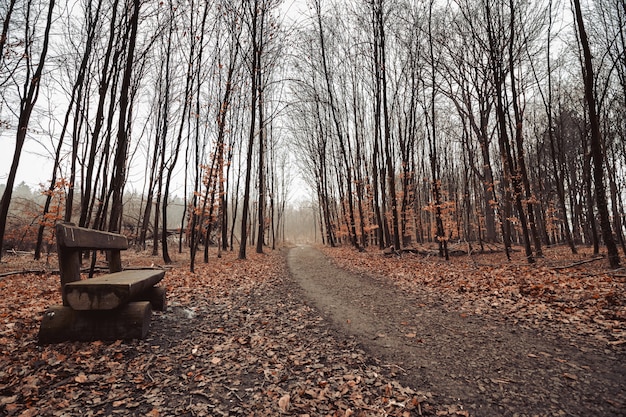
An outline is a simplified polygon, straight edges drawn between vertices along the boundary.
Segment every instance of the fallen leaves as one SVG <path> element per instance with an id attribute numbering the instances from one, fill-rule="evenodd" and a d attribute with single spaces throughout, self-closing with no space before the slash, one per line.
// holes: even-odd
<path id="1" fill-rule="evenodd" d="M 361 416 L 470 415 L 463 407 L 438 404 L 435 395 L 399 383 L 351 340 L 338 340 L 315 310 L 304 304 L 280 281 L 285 272 L 282 254 L 251 255 L 247 261 L 240 261 L 226 251 L 221 259 L 198 265 L 196 274 L 188 273 L 185 261 L 167 272 L 165 280 L 171 309 L 154 315 L 148 339 L 141 341 L 119 342 L 67 343 L 38 348 L 34 343 L 44 308 L 60 302 L 58 275 L 32 274 L 13 275 L 0 280 L 0 299 L 12 308 L 0 310 L 0 416 L 129 414 L 146 416 L 177 415 L 242 415 Z M 407 292 L 424 287 L 434 298 L 446 294 L 459 308 L 458 314 L 470 320 L 476 315 L 488 315 L 532 326 L 556 326 L 563 331 L 592 337 L 611 349 L 623 349 L 626 336 L 623 280 L 597 269 L 601 261 L 577 264 L 568 260 L 566 269 L 552 269 L 565 255 L 547 250 L 547 258 L 534 267 L 519 263 L 500 264 L 502 254 L 452 259 L 451 263 L 409 255 L 400 258 L 366 255 L 345 248 L 325 251 L 345 268 L 389 278 Z M 557 376 L 572 385 L 585 379 L 574 367 Z M 415 327 L 403 327 L 407 343 L 424 343 Z M 136 263 L 159 263 L 158 259 L 139 254 Z M 546 359 L 550 354 L 536 351 L 527 354 L 529 358 Z M 490 382 L 506 387 L 514 382 L 498 378 Z"/>
<path id="2" fill-rule="evenodd" d="M 290 404 L 290 400 L 291 398 L 289 394 L 285 394 L 279 399 L 278 404 L 279 408 L 281 412 L 286 413 L 289 409 Z"/>
<path id="3" fill-rule="evenodd" d="M 322 249 L 338 266 L 348 270 L 377 276 L 381 280 L 394 283 L 406 292 L 427 292 L 435 300 L 444 294 L 450 303 L 458 305 L 460 317 L 466 318 L 472 315 L 486 315 L 536 328 L 550 328 L 569 336 L 579 335 L 599 341 L 602 345 L 621 350 L 626 343 L 626 281 L 609 270 L 607 261 L 593 256 L 588 248 L 579 248 L 580 253 L 576 258 L 563 247 L 545 248 L 545 257 L 537 260 L 535 266 L 525 263 L 522 252 L 515 253 L 513 262 L 507 262 L 500 253 L 455 257 L 447 262 L 435 257 L 427 257 L 406 253 L 401 257 L 373 256 L 372 251 L 360 252 L 347 247 Z"/>
<path id="4" fill-rule="evenodd" d="M 88 378 L 87 377 L 84 373 L 80 372 L 79 375 L 74 378 L 74 381 L 80 384 L 88 382 Z"/>
<path id="5" fill-rule="evenodd" d="M 575 375 L 570 373 L 563 373 L 563 377 L 564 377 L 570 380 L 577 381 L 578 379 L 579 378 Z"/>
<path id="6" fill-rule="evenodd" d="M 236 260 L 236 254 L 224 253 L 222 259 L 198 265 L 196 274 L 189 274 L 185 260 L 167 272 L 164 282 L 168 290 L 169 311 L 154 313 L 147 340 L 61 344 L 39 347 L 35 343 L 42 312 L 50 305 L 60 303 L 58 275 L 13 275 L 0 281 L 0 298 L 13 308 L 0 311 L 0 416 L 42 415 L 61 416 L 133 415 L 155 417 L 167 415 L 246 415 L 373 416 L 433 415 L 438 408 L 431 393 L 413 391 L 397 382 L 351 340 L 337 340 L 317 312 L 293 295 L 281 280 L 286 274 L 283 254 L 276 252 L 264 255 L 253 254 L 245 261 Z M 130 256 L 132 263 L 159 263 L 158 259 L 139 254 L 137 260 Z"/>

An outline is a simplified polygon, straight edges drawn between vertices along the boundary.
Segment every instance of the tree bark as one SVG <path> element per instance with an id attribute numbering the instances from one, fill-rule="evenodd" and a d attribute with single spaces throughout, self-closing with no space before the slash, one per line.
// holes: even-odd
<path id="1" fill-rule="evenodd" d="M 581 9 L 580 0 L 573 0 L 575 12 L 575 19 L 577 24 L 579 39 L 583 52 L 584 61 L 583 72 L 585 95 L 590 122 L 591 130 L 591 155 L 593 162 L 593 172 L 595 187 L 595 193 L 604 243 L 607 249 L 610 266 L 615 269 L 620 268 L 620 259 L 617 246 L 614 239 L 612 231 L 604 181 L 604 163 L 602 149 L 602 139 L 594 89 L 594 73 L 591 52 L 584 23 Z"/>
<path id="2" fill-rule="evenodd" d="M 117 231 L 121 230 L 121 225 L 123 205 L 122 199 L 126 176 L 126 163 L 128 148 L 127 116 L 130 119 L 129 115 L 127 114 L 129 106 L 131 78 L 133 71 L 133 65 L 139 17 L 139 11 L 141 4 L 141 0 L 133 0 L 133 12 L 130 22 L 130 32 L 128 35 L 128 47 L 126 63 L 121 89 L 118 127 L 116 152 L 114 162 L 114 172 L 112 180 L 112 189 L 113 193 L 112 198 L 109 226 L 109 231 Z"/>

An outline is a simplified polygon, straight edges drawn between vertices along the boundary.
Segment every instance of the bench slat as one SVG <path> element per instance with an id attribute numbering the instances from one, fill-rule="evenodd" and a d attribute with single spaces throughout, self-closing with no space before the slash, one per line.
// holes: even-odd
<path id="1" fill-rule="evenodd" d="M 115 273 L 85 280 L 77 281 L 65 284 L 63 291 L 68 304 L 75 310 L 109 310 L 114 309 L 130 301 L 144 291 L 150 288 L 160 281 L 165 276 L 165 271 L 159 270 L 134 270 Z"/>
<path id="2" fill-rule="evenodd" d="M 124 250 L 128 248 L 128 243 L 127 238 L 123 235 L 114 233 L 82 228 L 72 225 L 59 223 L 56 227 L 57 236 L 56 236 L 58 244 L 62 247 L 80 250 Z"/>

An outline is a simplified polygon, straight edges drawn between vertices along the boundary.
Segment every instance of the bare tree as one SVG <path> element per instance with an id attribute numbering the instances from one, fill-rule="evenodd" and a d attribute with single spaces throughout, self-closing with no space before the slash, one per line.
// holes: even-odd
<path id="1" fill-rule="evenodd" d="M 35 6 L 31 0 L 26 3 L 24 34 L 24 44 L 27 48 L 24 53 L 25 65 L 25 74 L 19 106 L 19 119 L 17 127 L 16 142 L 12 162 L 4 192 L 0 201 L 0 242 L 4 242 L 6 223 L 14 185 L 23 147 L 27 136 L 30 119 L 39 95 L 40 86 L 47 55 L 50 38 L 50 33 L 53 20 L 53 13 L 55 6 L 55 0 L 50 0 L 45 25 L 39 60 L 35 66 L 33 59 L 37 55 L 33 47 L 34 43 L 33 38 L 36 25 L 34 21 Z M 4 27 L 11 17 L 8 13 L 3 24 L 2 45 L 4 45 L 5 38 Z M 0 260 L 2 256 L 2 248 L 0 243 Z M 11 3 L 11 11 L 13 6 Z"/>
<path id="2" fill-rule="evenodd" d="M 87 36 L 85 40 L 84 49 L 74 84 L 73 85 L 69 104 L 65 116 L 61 132 L 57 143 L 50 182 L 43 210 L 42 217 L 45 218 L 49 211 L 53 195 L 52 191 L 56 185 L 62 148 L 64 144 L 64 138 L 70 122 L 70 118 L 73 107 L 76 101 L 80 100 L 84 86 L 89 60 L 92 54 L 94 39 L 97 32 L 101 16 L 102 1 L 99 0 L 94 11 L 90 1 L 86 6 L 84 24 L 87 30 Z M 39 259 L 45 226 L 43 221 L 38 230 L 37 240 L 35 248 L 35 259 Z M 70 221 L 71 207 L 70 203 L 66 209 L 65 221 Z M 73 190 L 74 180 L 70 179 L 70 186 Z M 73 200 L 69 195 L 65 202 Z"/>
<path id="3" fill-rule="evenodd" d="M 597 207 L 600 217 L 600 223 L 604 242 L 607 248 L 608 256 L 611 267 L 616 269 L 620 267 L 620 262 L 618 250 L 613 236 L 609 214 L 604 181 L 604 161 L 602 149 L 602 141 L 599 118 L 597 111 L 596 98 L 594 88 L 594 71 L 591 52 L 583 18 L 581 6 L 579 0 L 573 0 L 575 18 L 578 31 L 579 41 L 583 54 L 583 76 L 585 88 L 585 96 L 591 129 L 591 156 L 593 160 L 593 173 L 595 188 L 595 195 L 597 202 Z"/>
<path id="4" fill-rule="evenodd" d="M 127 118 L 130 119 L 128 113 L 130 98 L 131 79 L 133 72 L 133 64 L 139 19 L 139 15 L 141 4 L 141 0 L 133 0 L 132 14 L 129 21 L 129 29 L 126 35 L 128 44 L 125 67 L 121 88 L 122 94 L 120 100 L 117 141 L 114 163 L 114 173 L 111 181 L 112 199 L 109 226 L 109 231 L 117 231 L 121 230 L 121 225 L 123 205 L 122 199 L 126 176 L 126 162 L 128 150 L 128 141 Z"/>

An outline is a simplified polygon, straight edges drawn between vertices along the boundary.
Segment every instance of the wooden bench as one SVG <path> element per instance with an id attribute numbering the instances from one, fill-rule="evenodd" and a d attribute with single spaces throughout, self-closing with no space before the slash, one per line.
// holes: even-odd
<path id="1" fill-rule="evenodd" d="M 148 332 L 152 310 L 166 310 L 166 297 L 164 288 L 154 286 L 166 275 L 164 270 L 132 270 L 122 271 L 121 251 L 128 248 L 127 238 L 123 235 L 83 228 L 67 223 L 59 223 L 56 227 L 56 236 L 61 282 L 63 305 L 50 307 L 44 314 L 39 333 L 39 344 L 45 344 L 71 340 L 76 341 L 110 340 L 144 338 Z M 81 252 L 88 250 L 107 250 L 110 274 L 81 281 Z"/>

